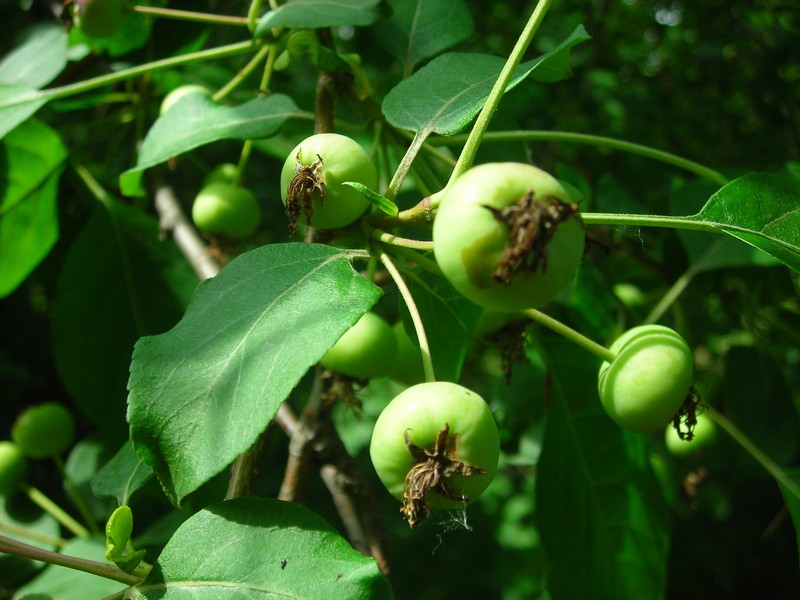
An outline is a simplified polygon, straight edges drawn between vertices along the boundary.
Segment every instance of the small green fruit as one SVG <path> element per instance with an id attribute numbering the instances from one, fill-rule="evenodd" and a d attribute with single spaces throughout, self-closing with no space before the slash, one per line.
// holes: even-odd
<path id="1" fill-rule="evenodd" d="M 254 195 L 250 190 L 222 181 L 216 181 L 205 186 L 195 198 L 192 209 L 192 216 L 195 224 L 199 230 L 212 234 L 223 235 L 233 238 L 244 238 L 254 233 L 258 227 L 261 216 L 260 208 Z"/>
<path id="2" fill-rule="evenodd" d="M 388 323 L 374 313 L 367 312 L 347 331 L 339 339 L 321 359 L 320 364 L 333 371 L 358 379 L 370 379 L 389 375 L 394 366 L 397 349 L 394 333 Z"/>
<path id="3" fill-rule="evenodd" d="M 677 457 L 684 458 L 695 454 L 701 450 L 710 446 L 716 441 L 717 435 L 717 428 L 716 424 L 711 417 L 704 413 L 701 413 L 696 416 L 697 421 L 693 430 L 693 436 L 691 440 L 682 440 L 676 431 L 672 426 L 668 427 L 665 433 L 665 443 L 666 447 L 671 454 Z"/>
<path id="4" fill-rule="evenodd" d="M 70 412 L 61 403 L 49 402 L 26 409 L 16 420 L 12 428 L 12 440 L 17 444 L 24 455 L 30 458 L 39 459 L 48 458 L 62 453 L 70 447 L 74 441 L 76 428 L 74 419 Z"/>
<path id="5" fill-rule="evenodd" d="M 421 351 L 418 345 L 407 333 L 402 321 L 398 321 L 392 328 L 394 333 L 397 346 L 397 355 L 394 366 L 391 372 L 391 378 L 402 383 L 411 385 L 423 382 L 425 378 Z"/>
<path id="6" fill-rule="evenodd" d="M 8 495 L 15 491 L 19 484 L 24 479 L 27 469 L 27 459 L 18 445 L 10 441 L 0 441 L 0 495 Z"/>
<path id="7" fill-rule="evenodd" d="M 75 25 L 84 35 L 94 38 L 104 38 L 112 36 L 120 30 L 123 17 L 123 0 L 73 0 L 73 20 Z"/>

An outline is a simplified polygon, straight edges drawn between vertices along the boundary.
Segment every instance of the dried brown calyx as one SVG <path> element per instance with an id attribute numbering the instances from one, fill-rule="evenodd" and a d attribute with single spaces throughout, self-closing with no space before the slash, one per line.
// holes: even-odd
<path id="1" fill-rule="evenodd" d="M 313 194 L 318 191 L 321 203 L 324 199 L 326 187 L 321 175 L 324 160 L 317 154 L 317 160 L 309 165 L 303 165 L 300 160 L 300 154 L 298 153 L 294 176 L 287 189 L 285 212 L 290 222 L 289 226 L 290 236 L 295 234 L 298 221 L 302 216 L 306 216 L 306 222 L 310 223 L 313 212 Z"/>
<path id="2" fill-rule="evenodd" d="M 547 247 L 559 224 L 577 215 L 578 205 L 574 203 L 567 203 L 553 196 L 548 196 L 539 200 L 534 199 L 534 191 L 530 191 L 514 203 L 500 210 L 488 205 L 483 206 L 492 213 L 495 219 L 509 228 L 509 242 L 493 275 L 494 280 L 509 285 L 513 275 L 519 271 L 536 272 L 541 264 L 542 272 L 546 271 L 548 262 Z"/>
<path id="3" fill-rule="evenodd" d="M 702 402 L 696 389 L 692 386 L 689 390 L 681 406 L 675 415 L 672 420 L 672 426 L 676 431 L 680 439 L 686 441 L 691 441 L 694 436 L 694 429 L 697 423 L 697 415 L 701 413 L 706 407 Z"/>
<path id="4" fill-rule="evenodd" d="M 522 364 L 528 362 L 527 356 L 525 352 L 527 345 L 527 340 L 525 334 L 529 321 L 522 319 L 518 319 L 510 322 L 499 330 L 486 337 L 487 341 L 496 345 L 500 353 L 501 368 L 505 374 L 504 380 L 507 385 L 511 382 L 513 367 L 516 363 Z"/>
<path id="5" fill-rule="evenodd" d="M 430 504 L 427 497 L 429 492 L 433 491 L 446 498 L 466 503 L 469 499 L 455 493 L 450 486 L 449 479 L 454 475 L 469 476 L 488 473 L 485 469 L 467 464 L 458 460 L 458 436 L 449 436 L 449 424 L 445 424 L 444 428 L 438 433 L 433 449 L 417 447 L 411 440 L 406 429 L 404 437 L 406 447 L 416 462 L 406 476 L 402 497 L 403 501 L 401 512 L 411 528 L 417 527 L 430 516 Z"/>

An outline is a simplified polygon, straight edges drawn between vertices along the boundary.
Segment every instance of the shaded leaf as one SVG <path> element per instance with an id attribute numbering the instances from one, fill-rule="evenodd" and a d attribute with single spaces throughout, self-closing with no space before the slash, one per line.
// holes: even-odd
<path id="1" fill-rule="evenodd" d="M 106 205 L 98 204 L 93 214 L 70 248 L 59 277 L 52 317 L 52 345 L 57 368 L 63 382 L 84 413 L 110 441 L 116 444 L 127 437 L 127 426 L 125 422 L 126 386 L 133 345 L 140 336 L 166 331 L 178 321 L 197 282 L 196 277 L 172 241 L 160 241 L 157 219 L 118 202 Z"/>
<path id="2" fill-rule="evenodd" d="M 686 219 L 714 226 L 734 237 L 769 254 L 796 271 L 800 272 L 800 181 L 792 177 L 763 173 L 752 173 L 739 178 L 724 187 L 711 197 L 698 214 Z"/>
<path id="3" fill-rule="evenodd" d="M 792 484 L 791 488 L 778 480 L 780 489 L 793 522 L 795 530 L 795 534 L 798 550 L 800 550 L 800 534 L 797 533 L 800 531 L 800 495 L 797 490 L 800 490 L 800 468 L 794 468 L 785 471 L 785 475 Z"/>
<path id="4" fill-rule="evenodd" d="M 379 19 L 383 13 L 380 7 L 380 0 L 290 0 L 275 10 L 269 11 L 263 15 L 254 33 L 256 37 L 267 34 L 273 27 L 283 27 L 312 29 L 326 27 L 333 27 L 349 25 L 360 26 L 370 25 Z"/>
<path id="5" fill-rule="evenodd" d="M 163 550 L 148 577 L 129 592 L 128 598 L 185 598 L 222 600 L 251 597 L 297 598 L 327 600 L 334 598 L 358 600 L 391 598 L 390 586 L 380 573 L 374 560 L 357 552 L 321 517 L 301 506 L 272 499 L 247 497 L 212 505 L 193 516 L 181 526 Z"/>
<path id="6" fill-rule="evenodd" d="M 655 480 L 649 469 L 644 435 L 627 432 L 616 425 L 605 415 L 596 392 L 586 393 L 596 389 L 597 361 L 569 342 L 548 338 L 547 348 L 551 371 L 553 396 L 537 471 L 536 492 L 536 519 L 544 548 L 549 560 L 548 590 L 553 598 L 585 598 L 619 600 L 663 597 L 665 588 L 668 536 L 666 508 Z"/>
<path id="7" fill-rule="evenodd" d="M 152 469 L 142 461 L 135 452 L 131 443 L 127 441 L 109 462 L 104 465 L 92 478 L 91 487 L 93 494 L 99 497 L 115 497 L 120 506 L 128 504 L 132 495 L 146 483 L 153 475 Z"/>
<path id="8" fill-rule="evenodd" d="M 58 238 L 58 224 L 56 208 L 58 182 L 67 152 L 57 133 L 41 122 L 30 120 L 17 128 L 5 138 L 0 146 L 0 228 L 0 298 L 12 293 L 30 273 L 47 255 Z"/>
<path id="9" fill-rule="evenodd" d="M 465 298 L 454 289 L 445 278 L 420 270 L 406 277 L 406 281 L 422 318 L 437 380 L 458 382 L 460 374 L 474 327 L 483 312 L 481 308 Z M 417 339 L 410 316 L 404 306 L 403 317 L 406 330 L 415 343 Z"/>
<path id="10" fill-rule="evenodd" d="M 136 167 L 125 172 L 120 177 L 120 186 L 124 195 L 136 195 L 141 193 L 140 180 L 144 170 L 190 150 L 223 139 L 245 140 L 269 137 L 277 133 L 287 118 L 298 114 L 298 108 L 287 95 L 277 94 L 256 98 L 238 106 L 229 106 L 216 103 L 205 94 L 189 94 L 178 100 L 176 105 L 157 120 L 150 129 L 142 145 Z"/>
<path id="11" fill-rule="evenodd" d="M 382 110 L 388 121 L 396 127 L 417 132 L 434 132 L 445 135 L 458 133 L 468 125 L 481 109 L 506 61 L 502 58 L 485 54 L 463 53 L 449 53 L 437 57 L 406 80 L 402 81 L 389 92 L 383 101 Z M 566 77 L 570 74 L 568 62 L 570 49 L 577 44 L 590 38 L 580 25 L 564 42 L 541 57 L 519 65 L 507 88 L 511 90 L 529 76 L 542 81 L 553 81 Z"/>
<path id="12" fill-rule="evenodd" d="M 63 69 L 67 63 L 67 35 L 61 23 L 40 23 L 25 31 L 19 44 L 0 61 L 0 82 L 7 84 L 15 84 L 38 89 L 51 82 Z"/>
<path id="13" fill-rule="evenodd" d="M 473 33 L 473 21 L 469 10 L 463 0 L 388 0 L 393 16 L 377 25 L 376 30 L 378 38 L 392 54 L 406 62 L 406 71 L 411 72 L 417 63 L 438 54 L 461 41 L 468 39 Z M 442 27 L 442 23 L 446 23 L 447 27 Z"/>
<path id="14" fill-rule="evenodd" d="M 24 85 L 0 83 L 0 139 L 4 138 L 7 134 L 34 114 L 47 103 L 48 97 L 34 89 Z"/>
<path id="15" fill-rule="evenodd" d="M 225 468 L 234 458 L 250 447 L 302 376 L 379 297 L 380 289 L 353 271 L 348 252 L 320 244 L 272 244 L 237 257 L 215 277 L 200 284 L 181 322 L 166 334 L 140 339 L 135 348 L 131 368 L 128 418 L 135 449 L 156 473 L 168 497 L 175 503 Z"/>

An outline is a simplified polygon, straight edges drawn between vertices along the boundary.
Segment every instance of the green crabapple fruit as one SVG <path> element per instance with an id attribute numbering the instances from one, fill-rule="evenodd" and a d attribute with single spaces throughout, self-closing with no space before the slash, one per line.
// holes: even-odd
<path id="1" fill-rule="evenodd" d="M 485 308 L 500 311 L 512 311 L 539 307 L 553 300 L 572 280 L 582 260 L 585 240 L 584 224 L 578 213 L 578 209 L 563 186 L 549 174 L 531 165 L 516 163 L 489 163 L 474 167 L 459 177 L 442 199 L 433 226 L 434 253 L 437 262 L 450 283 L 464 296 Z"/>
<path id="2" fill-rule="evenodd" d="M 610 350 L 617 354 L 612 362 L 602 362 L 598 376 L 598 390 L 604 409 L 617 424 L 632 431 L 645 432 L 657 430 L 672 420 L 692 393 L 691 388 L 693 380 L 693 354 L 685 340 L 672 329 L 658 325 L 645 325 L 629 329 L 612 344 Z"/>
<path id="3" fill-rule="evenodd" d="M 5 440 L 0 442 L 0 495 L 8 495 L 13 492 L 24 478 L 27 470 L 27 460 L 24 454 L 17 444 L 13 442 Z"/>
<path id="4" fill-rule="evenodd" d="M 84 35 L 94 38 L 105 38 L 114 35 L 121 27 L 123 16 L 123 0 L 74 0 L 72 7 L 72 15 L 74 24 Z"/>
<path id="5" fill-rule="evenodd" d="M 445 509 L 459 508 L 479 497 L 492 480 L 496 471 L 500 450 L 498 429 L 491 411 L 485 401 L 477 394 L 462 386 L 447 382 L 426 382 L 409 387 L 393 399 L 381 413 L 374 427 L 370 445 L 372 463 L 380 479 L 392 495 L 403 502 L 401 511 L 411 527 L 417 526 L 428 517 L 432 508 Z"/>
<path id="6" fill-rule="evenodd" d="M 215 182 L 222 182 L 232 184 L 236 178 L 238 167 L 235 163 L 221 163 L 214 168 L 208 173 L 203 181 L 203 186 L 205 186 Z"/>
<path id="7" fill-rule="evenodd" d="M 321 365 L 331 370 L 356 379 L 370 379 L 388 375 L 393 367 L 397 350 L 394 332 L 386 321 L 373 312 L 367 312 L 349 329 L 341 337 L 327 352 L 320 361 Z"/>
<path id="8" fill-rule="evenodd" d="M 364 213 L 369 204 L 368 200 L 352 187 L 344 185 L 344 182 L 357 182 L 371 189 L 377 187 L 377 173 L 367 153 L 357 142 L 345 136 L 331 133 L 311 135 L 295 147 L 287 158 L 282 169 L 280 182 L 282 197 L 290 223 L 290 233 L 294 233 L 298 222 L 306 223 L 316 228 L 329 229 L 343 227 L 353 222 Z"/>
<path id="9" fill-rule="evenodd" d="M 674 456 L 681 458 L 690 456 L 711 445 L 716 441 L 717 433 L 717 429 L 716 424 L 711 417 L 704 413 L 701 413 L 696 416 L 696 423 L 693 428 L 691 439 L 682 439 L 674 427 L 669 426 L 665 432 L 665 444 L 668 451 Z"/>
<path id="10" fill-rule="evenodd" d="M 21 413 L 13 424 L 11 434 L 13 440 L 25 456 L 36 459 L 48 458 L 60 454 L 69 448 L 74 441 L 76 428 L 73 416 L 63 405 L 53 402 L 50 402 L 30 407 Z"/>
<path id="11" fill-rule="evenodd" d="M 258 226 L 261 216 L 261 212 L 257 201 L 253 193 L 248 189 L 223 181 L 213 181 L 202 188 L 192 204 L 192 219 L 199 230 L 213 234 L 224 235 L 231 238 L 244 238 L 254 233 Z"/>
<path id="12" fill-rule="evenodd" d="M 398 321 L 392 328 L 394 333 L 397 346 L 397 354 L 395 362 L 390 375 L 391 378 L 407 385 L 411 385 L 423 382 L 425 378 L 421 350 L 418 344 L 408 334 L 402 321 Z"/>

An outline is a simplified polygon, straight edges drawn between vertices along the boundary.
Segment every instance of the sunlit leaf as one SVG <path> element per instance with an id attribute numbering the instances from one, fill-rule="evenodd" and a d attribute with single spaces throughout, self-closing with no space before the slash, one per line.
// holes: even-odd
<path id="1" fill-rule="evenodd" d="M 135 348 L 131 369 L 128 418 L 136 451 L 155 471 L 167 495 L 175 503 L 222 470 L 254 442 L 303 375 L 377 299 L 382 291 L 354 271 L 350 263 L 350 253 L 320 244 L 289 244 L 268 245 L 236 258 L 215 277 L 200 284 L 181 322 L 166 334 L 140 339 Z"/>
<path id="2" fill-rule="evenodd" d="M 58 181 L 67 153 L 57 133 L 41 122 L 30 120 L 17 128 L 0 143 L 0 163 L 4 171 L 0 174 L 0 188 L 2 192 L 0 199 L 0 299 L 13 292 L 30 273 L 47 255 L 58 238 L 58 224 L 56 208 Z"/>
<path id="3" fill-rule="evenodd" d="M 0 82 L 7 84 L 16 84 L 38 89 L 51 82 L 63 69 L 67 63 L 67 35 L 63 26 L 59 23 L 49 22 L 36 25 L 27 30 L 16 48 L 4 56 L 0 64 Z"/>
<path id="4" fill-rule="evenodd" d="M 417 132 L 451 135 L 457 133 L 466 127 L 481 109 L 506 61 L 502 58 L 485 54 L 463 53 L 447 53 L 434 59 L 409 78 L 401 82 L 388 93 L 383 102 L 382 109 L 388 121 L 396 127 Z M 541 57 L 519 65 L 506 90 L 511 90 L 529 76 L 536 80 L 551 82 L 569 76 L 569 53 L 572 47 L 590 38 L 580 25 L 570 37 Z"/>
<path id="5" fill-rule="evenodd" d="M 245 598 L 296 598 L 328 600 L 333 598 L 375 600 L 392 598 L 388 582 L 380 573 L 374 560 L 357 552 L 321 517 L 301 506 L 268 498 L 248 497 L 213 505 L 197 513 L 182 525 L 165 547 L 145 581 L 133 588 L 126 597 L 132 599 L 168 597 L 223 600 Z"/>
<path id="6" fill-rule="evenodd" d="M 142 145 L 136 167 L 127 171 L 120 176 L 120 188 L 125 195 L 138 195 L 141 191 L 139 186 L 143 171 L 192 149 L 223 139 L 236 139 L 240 140 L 265 138 L 276 134 L 287 119 L 300 113 L 289 96 L 277 94 L 257 98 L 236 106 L 218 104 L 205 94 L 187 94 L 153 124 Z"/>
<path id="7" fill-rule="evenodd" d="M 363 26 L 372 24 L 382 16 L 383 12 L 380 8 L 380 0 L 289 0 L 275 10 L 269 11 L 261 18 L 254 34 L 256 37 L 266 34 L 271 29 L 277 27 L 285 27 L 311 29 L 349 25 L 356 26 Z"/>
<path id="8" fill-rule="evenodd" d="M 48 99 L 33 88 L 24 85 L 0 83 L 0 139 L 4 138 L 7 134 L 35 113 L 46 104 Z"/>

